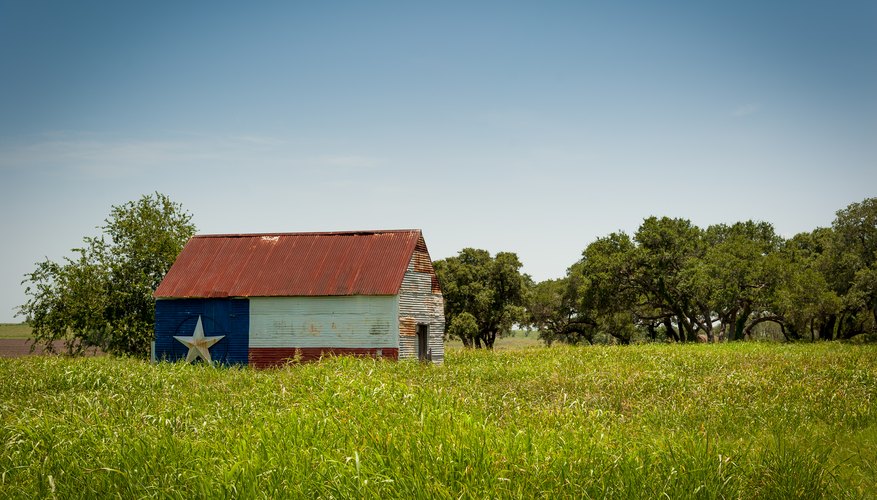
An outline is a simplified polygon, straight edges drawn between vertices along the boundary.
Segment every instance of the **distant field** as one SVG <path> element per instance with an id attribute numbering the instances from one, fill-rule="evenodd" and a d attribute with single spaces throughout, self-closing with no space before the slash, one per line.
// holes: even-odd
<path id="1" fill-rule="evenodd" d="M 31 329 L 28 325 L 24 324 L 0 323 L 0 339 L 29 339 L 31 334 Z"/>
<path id="2" fill-rule="evenodd" d="M 49 356 L 0 360 L 0 498 L 227 498 L 819 498 L 876 498 L 877 486 L 877 345 L 744 343 L 713 345 L 562 346 L 495 352 L 449 349 L 444 366 L 345 357 L 266 371 L 147 362 L 111 357 L 76 359 Z"/>
<path id="3" fill-rule="evenodd" d="M 494 350 L 501 351 L 526 349 L 534 347 L 543 347 L 545 344 L 538 339 L 538 332 L 534 331 L 529 332 L 521 330 L 515 330 L 511 335 L 497 339 L 494 346 Z M 445 342 L 446 347 L 453 349 L 463 349 L 462 341 L 454 339 Z"/>

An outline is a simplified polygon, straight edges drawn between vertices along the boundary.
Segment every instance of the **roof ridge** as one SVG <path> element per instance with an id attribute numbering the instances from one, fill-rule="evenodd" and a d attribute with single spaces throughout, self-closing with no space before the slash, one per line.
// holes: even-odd
<path id="1" fill-rule="evenodd" d="M 241 238 L 254 237 L 277 236 L 305 236 L 309 235 L 318 236 L 340 236 L 363 235 L 371 235 L 387 233 L 414 233 L 418 232 L 422 233 L 421 229 L 387 229 L 383 230 L 362 230 L 340 231 L 316 232 L 275 232 L 253 233 L 238 233 L 216 234 L 196 234 L 192 238 Z"/>
<path id="2" fill-rule="evenodd" d="M 297 233 L 263 233 L 195 236 L 189 240 L 155 292 L 155 298 L 210 298 L 233 297 L 377 295 L 397 295 L 418 243 L 423 237 L 422 230 L 387 230 Z"/>

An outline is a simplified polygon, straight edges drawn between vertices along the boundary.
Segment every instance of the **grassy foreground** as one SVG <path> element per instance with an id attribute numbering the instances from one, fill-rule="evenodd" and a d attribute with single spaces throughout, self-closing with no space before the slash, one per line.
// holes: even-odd
<path id="1" fill-rule="evenodd" d="M 451 351 L 444 367 L 347 358 L 269 371 L 148 363 L 110 357 L 79 359 L 42 357 L 0 360 L 0 497 L 273 497 L 574 498 L 633 497 L 708 498 L 877 497 L 877 346 L 765 344 L 559 348 L 494 353 Z"/>

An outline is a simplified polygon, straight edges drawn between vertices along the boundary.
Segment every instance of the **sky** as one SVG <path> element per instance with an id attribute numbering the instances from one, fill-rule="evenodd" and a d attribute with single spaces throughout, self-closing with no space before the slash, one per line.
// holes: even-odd
<path id="1" fill-rule="evenodd" d="M 837 210 L 877 194 L 877 3 L 870 1 L 625 2 L 621 1 L 468 2 L 162 2 L 0 0 L 0 322 L 17 322 L 16 307 L 26 300 L 22 278 L 42 259 L 62 260 L 86 236 L 96 236 L 111 207 L 157 191 L 184 205 L 201 234 L 420 228 L 434 260 L 451 256 L 466 247 L 515 252 L 536 281 L 561 277 L 589 243 L 616 230 L 633 233 L 647 216 L 683 217 L 703 227 L 752 219 L 770 222 L 784 237 L 830 225 Z"/>

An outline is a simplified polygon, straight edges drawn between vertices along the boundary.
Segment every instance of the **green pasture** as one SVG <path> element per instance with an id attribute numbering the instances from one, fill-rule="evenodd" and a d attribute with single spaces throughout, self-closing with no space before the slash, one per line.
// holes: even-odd
<path id="1" fill-rule="evenodd" d="M 21 323 L 0 323 L 0 339 L 29 339 L 31 335 L 31 328 L 27 324 Z"/>
<path id="2" fill-rule="evenodd" d="M 497 338 L 494 347 L 496 351 L 518 350 L 525 349 L 542 347 L 546 344 L 540 340 L 538 331 L 514 330 L 508 335 Z M 458 339 L 452 339 L 445 342 L 446 349 L 462 349 L 464 344 Z"/>
<path id="3" fill-rule="evenodd" d="M 155 365 L 131 359 L 43 357 L 0 359 L 0 498 L 315 498 L 869 498 L 877 497 L 877 346 L 830 343 L 784 345 L 749 343 L 712 345 L 659 345 L 537 348 L 496 352 L 449 350 L 444 366 L 343 357 L 267 371 L 164 363 Z"/>

